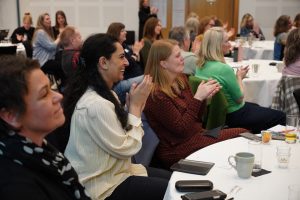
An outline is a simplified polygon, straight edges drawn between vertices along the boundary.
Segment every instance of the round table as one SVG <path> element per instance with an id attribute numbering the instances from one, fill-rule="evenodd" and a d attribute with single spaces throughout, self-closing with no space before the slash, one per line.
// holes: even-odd
<path id="1" fill-rule="evenodd" d="M 167 200 L 180 200 L 183 193 L 178 192 L 175 188 L 175 182 L 179 180 L 208 180 L 212 181 L 214 185 L 214 189 L 218 189 L 228 194 L 235 186 L 239 186 L 241 189 L 234 196 L 234 200 L 283 200 L 288 199 L 288 185 L 293 184 L 300 184 L 300 155 L 296 154 L 300 152 L 300 143 L 292 144 L 286 144 L 292 147 L 291 148 L 292 155 L 291 156 L 289 166 L 286 170 L 278 167 L 276 155 L 276 147 L 278 144 L 285 143 L 284 141 L 278 141 L 272 140 L 270 144 L 262 145 L 263 152 L 262 167 L 263 168 L 272 172 L 271 173 L 256 177 L 251 176 L 249 179 L 238 178 L 236 170 L 229 165 L 227 160 L 230 155 L 234 155 L 238 152 L 248 151 L 248 139 L 239 137 L 214 144 L 202 149 L 201 149 L 187 157 L 187 159 L 202 161 L 213 162 L 216 164 L 214 166 L 206 176 L 197 175 L 179 172 L 173 172 L 164 199 Z"/>

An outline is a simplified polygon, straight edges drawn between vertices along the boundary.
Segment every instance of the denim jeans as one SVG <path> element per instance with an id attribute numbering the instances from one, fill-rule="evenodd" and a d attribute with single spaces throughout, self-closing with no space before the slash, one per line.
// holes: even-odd
<path id="1" fill-rule="evenodd" d="M 145 75 L 140 75 L 142 76 L 139 76 L 125 80 L 122 80 L 116 84 L 113 88 L 114 92 L 115 91 L 119 98 L 120 102 L 124 105 L 126 100 L 126 92 L 127 94 L 130 90 L 132 84 L 135 83 L 139 84 L 143 80 L 144 76 Z"/>

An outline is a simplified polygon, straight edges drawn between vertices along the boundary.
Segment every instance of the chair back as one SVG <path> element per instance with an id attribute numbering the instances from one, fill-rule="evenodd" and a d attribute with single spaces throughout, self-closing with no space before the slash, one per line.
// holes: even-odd
<path id="1" fill-rule="evenodd" d="M 138 164 L 142 164 L 145 166 L 149 166 L 150 162 L 151 162 L 152 158 L 157 146 L 159 143 L 159 139 L 153 130 L 150 126 L 143 112 L 142 116 L 142 120 L 144 132 L 144 135 L 142 139 L 142 146 L 140 150 L 137 154 L 133 156 L 133 162 Z"/>
<path id="2" fill-rule="evenodd" d="M 288 115 L 295 115 L 299 116 L 299 112 L 300 113 L 294 92 L 295 90 L 300 89 L 300 76 L 291 76 L 287 75 L 289 76 L 282 76 L 282 77 L 277 86 L 277 88 L 274 96 L 273 96 L 271 108 L 285 112 Z"/>
<path id="3" fill-rule="evenodd" d="M 224 94 L 222 90 L 221 90 L 213 96 L 210 101 L 207 101 L 207 106 L 203 121 L 206 129 L 210 130 L 211 129 L 225 125 L 228 103 Z M 201 82 L 203 80 L 207 80 L 206 78 L 202 78 L 194 76 L 189 76 L 189 81 L 193 94 L 197 91 L 198 86 Z"/>
<path id="4" fill-rule="evenodd" d="M 298 89 L 297 89 L 293 91 L 293 95 L 295 99 L 298 106 L 299 114 L 300 112 L 300 88 Z"/>

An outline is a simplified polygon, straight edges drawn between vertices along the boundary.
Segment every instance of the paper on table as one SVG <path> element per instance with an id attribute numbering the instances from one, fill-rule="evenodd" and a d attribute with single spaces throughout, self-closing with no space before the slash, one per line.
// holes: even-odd
<path id="1" fill-rule="evenodd" d="M 274 132 L 283 133 L 283 135 L 286 131 L 287 128 L 287 131 L 291 131 L 296 129 L 295 127 L 291 126 L 290 126 L 277 125 L 273 127 L 267 130 L 269 130 Z"/>

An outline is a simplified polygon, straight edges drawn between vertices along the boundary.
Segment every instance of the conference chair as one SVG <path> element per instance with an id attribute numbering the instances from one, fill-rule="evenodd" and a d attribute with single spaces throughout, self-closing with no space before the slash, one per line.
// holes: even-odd
<path id="1" fill-rule="evenodd" d="M 205 128 L 209 130 L 215 128 L 222 126 L 222 128 L 225 124 L 227 111 L 228 103 L 224 94 L 222 90 L 219 91 L 219 92 L 214 95 L 211 99 L 207 101 L 207 105 L 205 113 L 203 117 L 203 124 Z M 189 76 L 189 83 L 194 94 L 197 90 L 198 86 L 201 82 L 204 79 L 202 79 L 193 75 Z"/>

